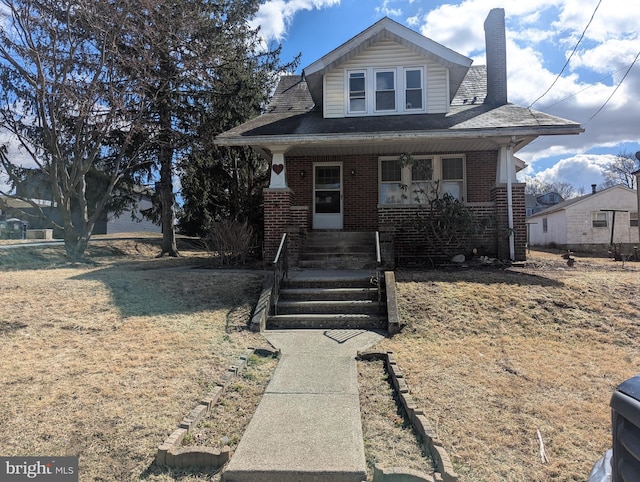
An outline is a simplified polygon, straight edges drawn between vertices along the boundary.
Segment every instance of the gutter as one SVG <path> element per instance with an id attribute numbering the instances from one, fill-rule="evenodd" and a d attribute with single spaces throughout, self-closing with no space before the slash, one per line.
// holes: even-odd
<path id="1" fill-rule="evenodd" d="M 378 142 L 418 140 L 453 139 L 482 139 L 499 137 L 561 135 L 576 135 L 585 131 L 578 125 L 574 127 L 562 127 L 556 126 L 516 129 L 509 129 L 501 128 L 477 130 L 463 130 L 459 132 L 445 131 L 410 131 L 398 132 L 391 134 L 379 132 L 352 134 L 347 134 L 338 132 L 308 135 L 269 135 L 253 136 L 249 135 L 221 136 L 214 137 L 214 144 L 224 146 L 271 145 L 275 144 L 292 146 L 297 145 L 310 145 L 331 143 L 336 144 L 345 144 L 367 142 Z"/>

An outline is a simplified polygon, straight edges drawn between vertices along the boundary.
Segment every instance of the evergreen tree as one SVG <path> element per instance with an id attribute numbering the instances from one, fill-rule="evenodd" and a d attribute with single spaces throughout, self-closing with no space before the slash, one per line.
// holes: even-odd
<path id="1" fill-rule="evenodd" d="M 269 177 L 268 165 L 250 148 L 233 148 L 214 146 L 213 139 L 216 135 L 258 115 L 267 103 L 269 94 L 275 86 L 278 74 L 294 67 L 298 59 L 288 64 L 279 64 L 280 48 L 269 51 L 260 50 L 260 41 L 257 31 L 246 31 L 229 43 L 224 60 L 219 66 L 216 82 L 210 94 L 199 134 L 193 150 L 180 166 L 182 194 L 185 201 L 179 227 L 186 233 L 193 235 L 204 235 L 213 222 L 222 219 L 230 219 L 248 222 L 257 234 L 262 230 L 262 189 L 267 185 Z"/>

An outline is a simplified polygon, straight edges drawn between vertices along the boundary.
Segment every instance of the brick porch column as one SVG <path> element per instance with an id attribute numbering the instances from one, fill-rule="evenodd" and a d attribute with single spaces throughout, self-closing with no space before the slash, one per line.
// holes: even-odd
<path id="1" fill-rule="evenodd" d="M 291 223 L 291 207 L 293 200 L 293 191 L 288 188 L 266 188 L 263 190 L 264 206 L 264 261 L 270 263 L 274 260 L 283 234 Z"/>
<path id="2" fill-rule="evenodd" d="M 507 190 L 507 186 L 503 184 L 499 184 L 492 189 L 491 194 L 491 201 L 495 203 L 497 246 L 497 255 L 499 259 L 509 259 L 510 253 L 508 230 L 509 226 L 508 217 Z M 522 261 L 526 260 L 526 244 L 525 203 L 524 184 L 518 183 L 512 184 L 512 199 L 514 234 L 514 253 L 515 261 Z"/>

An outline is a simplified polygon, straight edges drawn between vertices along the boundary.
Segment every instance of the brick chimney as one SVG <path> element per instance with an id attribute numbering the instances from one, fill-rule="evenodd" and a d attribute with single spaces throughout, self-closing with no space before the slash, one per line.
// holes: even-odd
<path id="1" fill-rule="evenodd" d="M 504 8 L 494 8 L 489 13 L 484 23 L 486 50 L 487 86 L 487 94 L 484 103 L 494 105 L 503 105 L 507 103 L 507 83 L 506 60 L 505 16 Z"/>

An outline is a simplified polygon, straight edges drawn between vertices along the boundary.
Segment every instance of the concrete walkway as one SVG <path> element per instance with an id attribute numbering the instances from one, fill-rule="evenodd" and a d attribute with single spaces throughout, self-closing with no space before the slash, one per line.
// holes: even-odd
<path id="1" fill-rule="evenodd" d="M 384 337 L 380 334 L 362 330 L 288 330 L 266 332 L 265 336 L 273 346 L 281 350 L 282 356 L 262 399 L 240 443 L 223 475 L 223 481 L 229 482 L 362 482 L 367 478 L 361 424 L 356 359 L 357 351 L 368 349 Z"/>

